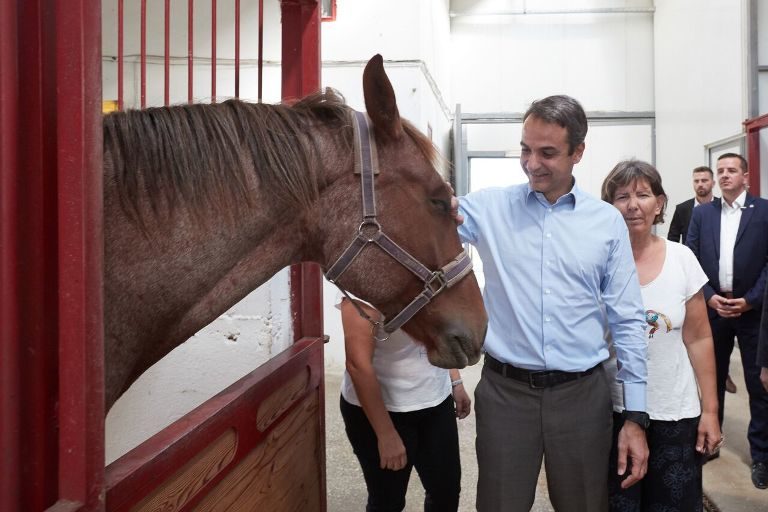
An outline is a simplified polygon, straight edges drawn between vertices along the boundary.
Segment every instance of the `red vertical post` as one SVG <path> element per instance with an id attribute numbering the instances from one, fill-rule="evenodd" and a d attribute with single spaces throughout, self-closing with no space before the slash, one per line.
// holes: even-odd
<path id="1" fill-rule="evenodd" d="M 217 31 L 216 32 L 217 24 L 216 16 L 217 10 L 217 0 L 211 0 L 211 99 L 212 103 L 216 103 L 216 74 L 217 62 L 216 55 L 217 51 L 216 47 Z"/>
<path id="2" fill-rule="evenodd" d="M 146 45 L 146 0 L 141 0 L 140 18 L 140 104 L 141 108 L 146 108 L 146 56 L 147 52 Z"/>
<path id="3" fill-rule="evenodd" d="M 0 2 L 0 170 L 0 262 L 0 348 L 0 454 L 0 506 L 0 510 L 18 510 L 20 503 L 21 476 L 19 470 L 21 463 L 20 442 L 20 368 L 21 356 L 18 294 L 19 282 L 17 255 L 19 235 L 17 209 L 18 205 L 17 188 L 20 177 L 18 146 L 18 131 L 19 109 L 17 2 Z"/>
<path id="4" fill-rule="evenodd" d="M 164 11 L 164 105 L 167 106 L 170 104 L 170 95 L 169 91 L 170 87 L 169 66 L 170 52 L 170 0 L 165 0 Z"/>
<path id="5" fill-rule="evenodd" d="M 318 0 L 281 0 L 282 18 L 282 99 L 298 98 L 316 91 L 320 88 L 320 6 Z M 319 337 L 323 335 L 322 287 L 322 272 L 317 264 L 304 264 L 291 266 L 291 284 L 294 338 L 299 339 L 303 337 Z"/>
<path id="6" fill-rule="evenodd" d="M 746 132 L 747 152 L 746 156 L 749 168 L 749 188 L 752 194 L 756 196 L 762 196 L 761 191 L 761 182 L 760 177 L 761 171 L 760 130 L 768 128 L 768 113 L 761 116 L 747 120 L 743 122 Z"/>
<path id="7" fill-rule="evenodd" d="M 257 95 L 258 103 L 262 101 L 263 70 L 263 31 L 264 33 L 263 24 L 263 0 L 259 0 L 259 6 L 258 15 L 259 19 L 258 32 L 258 82 Z"/>
<path id="8" fill-rule="evenodd" d="M 118 42 L 117 69 L 117 75 L 118 106 L 118 110 L 122 111 L 124 108 L 124 87 L 123 83 L 124 77 L 124 0 L 118 0 L 118 28 L 117 26 Z"/>
<path id="9" fill-rule="evenodd" d="M 193 41 L 194 19 L 194 0 L 188 0 L 188 103 L 193 103 L 193 70 L 194 60 L 193 51 L 194 45 Z"/>
<path id="10" fill-rule="evenodd" d="M 235 0 L 235 75 L 235 97 L 239 99 L 240 81 L 240 0 Z"/>
<path id="11" fill-rule="evenodd" d="M 104 470 L 101 281 L 101 16 L 99 0 L 40 0 L 32 2 L 0 2 L 0 157 L 3 171 L 0 175 L 0 276 L 3 285 L 0 289 L 0 467 L 0 510 L 103 511 L 102 494 Z"/>

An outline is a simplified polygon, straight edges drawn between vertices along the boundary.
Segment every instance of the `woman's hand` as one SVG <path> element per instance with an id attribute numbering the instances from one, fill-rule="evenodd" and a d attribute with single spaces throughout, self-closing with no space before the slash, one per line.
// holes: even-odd
<path id="1" fill-rule="evenodd" d="M 718 451 L 722 443 L 723 439 L 719 424 L 718 416 L 716 412 L 702 412 L 698 427 L 698 434 L 696 444 L 696 451 L 704 455 L 711 455 Z"/>
<path id="2" fill-rule="evenodd" d="M 462 383 L 460 383 L 452 388 L 452 393 L 455 403 L 456 417 L 459 419 L 464 419 L 471 413 L 471 400 Z"/>
<path id="3" fill-rule="evenodd" d="M 378 447 L 380 459 L 380 467 L 383 469 L 388 469 L 396 471 L 404 468 L 407 463 L 407 459 L 406 450 L 402 440 L 396 430 L 392 429 L 391 433 L 378 437 Z"/>

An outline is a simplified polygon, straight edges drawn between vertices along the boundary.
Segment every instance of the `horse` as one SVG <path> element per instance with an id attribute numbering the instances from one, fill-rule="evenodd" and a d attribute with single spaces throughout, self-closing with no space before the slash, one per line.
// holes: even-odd
<path id="1" fill-rule="evenodd" d="M 105 401 L 107 411 L 144 371 L 287 265 L 314 261 L 327 271 L 361 229 L 361 177 L 354 172 L 354 112 L 335 91 L 328 89 L 290 104 L 268 105 L 232 100 L 216 104 L 192 104 L 106 114 L 103 121 L 104 173 L 104 267 Z M 375 178 L 376 224 L 425 267 L 438 270 L 462 251 L 451 209 L 452 191 L 436 170 L 439 155 L 430 141 L 399 114 L 392 86 L 385 72 L 380 54 L 370 59 L 362 75 L 365 104 L 379 169 Z M 477 283 L 472 272 L 449 289 L 443 291 L 404 324 L 403 329 L 426 347 L 429 360 L 439 367 L 460 368 L 478 361 L 488 319 Z M 413 272 L 383 251 L 365 246 L 335 282 L 392 319 L 418 292 L 436 285 L 417 279 Z"/>

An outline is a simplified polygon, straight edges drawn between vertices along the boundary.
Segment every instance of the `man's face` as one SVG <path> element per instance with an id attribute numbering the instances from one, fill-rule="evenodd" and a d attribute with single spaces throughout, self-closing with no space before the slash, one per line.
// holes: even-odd
<path id="1" fill-rule="evenodd" d="M 579 144 L 569 156 L 569 149 L 567 129 L 555 123 L 548 123 L 530 115 L 523 124 L 521 146 L 521 166 L 528 177 L 531 188 L 536 191 L 543 193 L 549 202 L 553 203 L 560 197 L 570 191 L 572 184 L 572 170 L 574 165 L 580 161 L 585 147 L 584 143 Z"/>
<path id="2" fill-rule="evenodd" d="M 697 172 L 693 173 L 693 187 L 697 197 L 700 199 L 706 199 L 711 193 L 714 185 L 714 181 L 708 172 L 704 171 L 705 172 Z"/>
<path id="3" fill-rule="evenodd" d="M 722 158 L 717 163 L 717 173 L 718 183 L 723 193 L 734 198 L 741 194 L 746 188 L 748 173 L 744 172 L 742 168 L 740 159 L 734 157 Z"/>

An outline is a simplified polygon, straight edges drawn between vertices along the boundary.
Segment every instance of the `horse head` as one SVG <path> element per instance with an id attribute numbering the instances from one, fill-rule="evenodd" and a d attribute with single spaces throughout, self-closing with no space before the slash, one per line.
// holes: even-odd
<path id="1" fill-rule="evenodd" d="M 367 64 L 363 77 L 364 98 L 374 143 L 378 172 L 374 179 L 376 212 L 374 227 L 406 252 L 416 261 L 431 271 L 440 269 L 451 263 L 463 250 L 457 234 L 455 220 L 451 213 L 451 190 L 435 168 L 439 157 L 432 143 L 411 124 L 400 117 L 393 88 L 384 70 L 382 56 L 376 55 Z M 426 346 L 430 363 L 445 368 L 460 368 L 478 361 L 487 324 L 487 318 L 478 284 L 473 273 L 469 272 L 465 277 L 457 279 L 450 288 L 443 289 L 401 327 L 416 340 Z M 376 307 L 388 320 L 394 318 L 431 284 L 427 284 L 404 264 L 375 244 L 368 244 L 345 265 L 337 284 Z M 338 176 L 338 181 L 344 183 L 347 197 L 334 194 L 329 198 L 336 213 L 328 216 L 331 222 L 347 224 L 348 228 L 328 230 L 325 242 L 326 270 L 342 253 L 349 242 L 351 230 L 358 230 L 362 217 L 361 176 L 352 173 L 347 162 L 344 173 Z"/>

